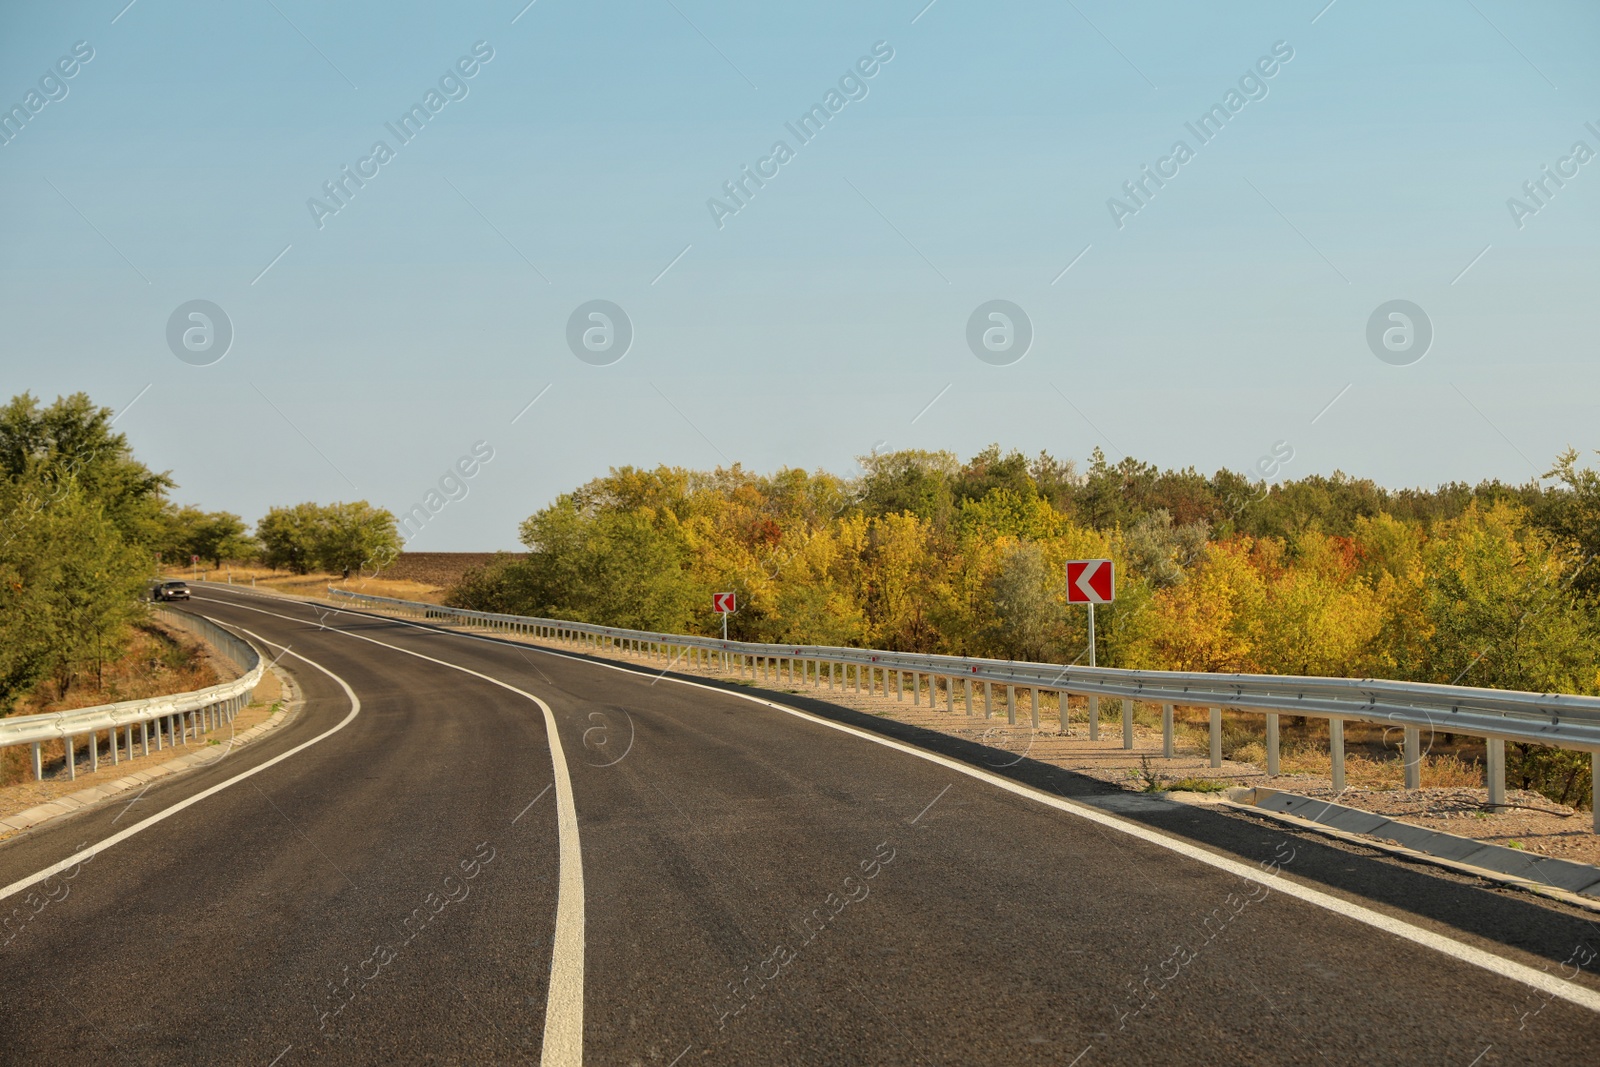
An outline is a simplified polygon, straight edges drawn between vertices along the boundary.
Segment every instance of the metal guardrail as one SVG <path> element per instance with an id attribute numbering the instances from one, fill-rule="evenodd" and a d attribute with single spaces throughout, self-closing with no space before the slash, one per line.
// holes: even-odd
<path id="1" fill-rule="evenodd" d="M 1209 708 L 1211 766 L 1221 766 L 1221 708 L 1265 713 L 1268 775 L 1278 774 L 1280 714 L 1329 719 L 1334 788 L 1344 789 L 1343 722 L 1370 722 L 1404 729 L 1405 787 L 1420 788 L 1421 731 L 1482 736 L 1488 741 L 1486 774 L 1491 803 L 1504 804 L 1504 742 L 1510 740 L 1600 752 L 1600 698 L 1382 680 L 1094 668 L 841 647 L 763 644 L 617 628 L 562 620 L 491 613 L 350 592 L 329 587 L 330 597 L 422 619 L 453 620 L 574 643 L 625 647 L 647 655 L 676 649 L 689 656 L 736 658 L 740 671 L 774 662 L 780 675 L 787 662 L 791 682 L 799 663 L 802 681 L 834 683 L 834 667 L 841 667 L 840 684 L 848 685 L 852 667 L 857 691 L 865 671 L 868 688 L 876 688 L 880 671 L 885 695 L 892 679 L 897 694 L 902 693 L 903 675 L 911 674 L 914 699 L 920 699 L 923 676 L 928 676 L 930 705 L 937 694 L 935 679 L 946 679 L 946 701 L 953 711 L 957 679 L 962 679 L 967 711 L 972 709 L 972 682 L 982 683 L 986 714 L 992 708 L 992 686 L 1006 686 L 1008 720 L 1015 722 L 1017 688 L 1031 691 L 1033 725 L 1037 727 L 1039 692 L 1087 696 L 1089 738 L 1098 739 L 1100 697 L 1117 698 L 1122 702 L 1123 746 L 1132 749 L 1134 702 L 1162 704 L 1164 756 L 1173 756 L 1173 706 Z M 1068 730 L 1067 700 L 1060 701 L 1063 731 Z M 1600 786 L 1600 758 L 1593 758 L 1593 773 Z"/>
<path id="2" fill-rule="evenodd" d="M 182 744 L 221 723 L 231 722 L 239 709 L 244 707 L 265 672 L 265 663 L 253 645 L 209 620 L 164 608 L 153 609 L 163 617 L 198 634 L 240 668 L 242 677 L 197 691 L 49 713 L 0 719 L 0 747 L 31 744 L 34 779 L 43 778 L 41 743 L 58 740 L 65 742 L 67 778 L 76 779 L 79 739 L 87 739 L 91 770 L 98 770 L 103 732 L 113 764 L 118 763 L 124 750 L 131 759 L 135 748 L 134 728 L 138 726 L 143 755 L 150 752 L 152 739 L 158 752 L 168 744 Z M 125 730 L 125 743 L 119 749 L 118 730 Z"/>

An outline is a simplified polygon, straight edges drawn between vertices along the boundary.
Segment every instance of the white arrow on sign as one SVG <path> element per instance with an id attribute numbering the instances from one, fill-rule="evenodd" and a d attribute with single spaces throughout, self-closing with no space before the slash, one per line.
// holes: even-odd
<path id="1" fill-rule="evenodd" d="M 1067 562 L 1068 600 L 1074 603 L 1108 603 L 1114 600 L 1113 565 L 1112 560 L 1080 560 Z"/>

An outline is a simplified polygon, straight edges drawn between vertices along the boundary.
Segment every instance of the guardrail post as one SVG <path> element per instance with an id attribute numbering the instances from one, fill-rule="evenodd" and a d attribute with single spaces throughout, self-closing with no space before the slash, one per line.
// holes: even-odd
<path id="1" fill-rule="evenodd" d="M 1134 700 L 1130 697 L 1124 697 L 1122 703 L 1122 720 L 1123 748 L 1130 751 L 1133 747 L 1134 735 Z"/>
<path id="2" fill-rule="evenodd" d="M 1488 738 L 1486 746 L 1486 783 L 1488 794 L 1488 801 L 1491 806 L 1504 804 L 1506 800 L 1505 777 L 1505 740 L 1500 738 Z"/>
<path id="3" fill-rule="evenodd" d="M 65 739 L 66 766 L 69 780 L 75 780 L 76 776 L 75 743 L 75 738 L 68 734 Z"/>
<path id="4" fill-rule="evenodd" d="M 1037 730 L 1040 726 L 1039 699 L 1039 691 L 1037 687 L 1030 687 L 1031 703 L 1031 724 L 1033 729 Z"/>
<path id="5" fill-rule="evenodd" d="M 1061 736 L 1068 736 L 1070 732 L 1070 693 L 1064 690 L 1058 692 L 1059 730 Z"/>
<path id="6" fill-rule="evenodd" d="M 1338 718 L 1329 718 L 1331 776 L 1333 788 L 1337 794 L 1345 789 L 1345 756 L 1343 720 Z"/>
<path id="7" fill-rule="evenodd" d="M 1410 790 L 1420 789 L 1420 730 L 1415 727 L 1405 727 L 1404 732 L 1404 742 L 1405 789 Z"/>
<path id="8" fill-rule="evenodd" d="M 966 714 L 969 718 L 974 715 L 972 681 L 970 677 L 964 677 L 965 699 L 965 708 Z"/>
<path id="9" fill-rule="evenodd" d="M 1163 757 L 1169 759 L 1174 757 L 1174 705 L 1170 703 L 1164 703 L 1162 714 L 1163 748 Z"/>
<path id="10" fill-rule="evenodd" d="M 1008 684 L 1006 687 L 1007 711 L 1008 723 L 1014 725 L 1016 721 L 1015 694 L 1015 686 Z"/>
<path id="11" fill-rule="evenodd" d="M 118 744 L 117 728 L 113 726 L 108 732 L 108 737 L 111 759 L 113 766 L 119 765 L 120 759 Z"/>
<path id="12" fill-rule="evenodd" d="M 1221 742 L 1221 707 L 1212 707 L 1209 709 L 1210 725 L 1209 734 L 1210 764 L 1211 768 L 1220 768 L 1222 759 Z"/>
<path id="13" fill-rule="evenodd" d="M 1088 709 L 1089 740 L 1094 741 L 1099 739 L 1099 696 L 1091 694 L 1087 697 Z"/>
<path id="14" fill-rule="evenodd" d="M 140 729 L 142 753 L 143 756 L 148 756 L 150 751 L 149 742 L 149 720 L 140 721 Z"/>
<path id="15" fill-rule="evenodd" d="M 903 672 L 898 668 L 893 671 L 894 680 L 895 700 L 903 702 Z"/>
<path id="16" fill-rule="evenodd" d="M 35 741 L 31 746 L 32 761 L 34 776 L 35 780 L 42 780 L 42 761 L 41 744 Z"/>
<path id="17" fill-rule="evenodd" d="M 94 730 L 90 730 L 88 736 L 88 746 L 90 757 L 91 773 L 97 772 L 99 768 L 99 752 L 98 733 Z"/>
<path id="18" fill-rule="evenodd" d="M 945 681 L 947 709 L 947 713 L 954 713 L 955 707 L 954 676 L 946 676 Z"/>
<path id="19" fill-rule="evenodd" d="M 1600 751 L 1591 751 L 1591 804 L 1593 820 L 1592 828 L 1595 833 L 1600 834 L 1600 803 L 1596 803 L 1596 798 L 1600 798 Z"/>
<path id="20" fill-rule="evenodd" d="M 911 682 L 912 702 L 914 706 L 920 706 L 921 688 L 921 675 L 914 670 L 911 674 Z"/>
<path id="21" fill-rule="evenodd" d="M 992 707 L 992 686 L 990 682 L 986 680 L 983 684 L 985 719 L 991 719 L 993 714 Z"/>
<path id="22" fill-rule="evenodd" d="M 1279 715 L 1275 713 L 1266 713 L 1266 743 L 1267 775 L 1276 777 L 1279 773 L 1280 742 L 1279 725 Z"/>

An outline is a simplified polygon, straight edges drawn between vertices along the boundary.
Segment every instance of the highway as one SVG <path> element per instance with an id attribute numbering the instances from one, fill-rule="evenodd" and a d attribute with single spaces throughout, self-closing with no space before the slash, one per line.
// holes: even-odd
<path id="1" fill-rule="evenodd" d="M 1106 803 L 1107 786 L 1025 760 L 1000 772 L 990 751 L 793 694 L 707 682 L 258 595 L 205 588 L 191 609 L 250 633 L 302 686 L 307 705 L 290 723 L 208 766 L 0 844 L 4 912 L 30 897 L 35 916 L 0 948 L 0 1061 L 56 1064 L 543 1063 L 638 1064 L 1460 1064 L 1580 1062 L 1600 1044 L 1600 960 L 1600 925 L 1588 914 L 1216 811 Z"/>

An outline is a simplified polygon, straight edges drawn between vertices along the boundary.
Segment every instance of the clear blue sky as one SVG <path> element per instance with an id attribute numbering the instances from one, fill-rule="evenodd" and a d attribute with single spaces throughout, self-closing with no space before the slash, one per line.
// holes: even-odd
<path id="1" fill-rule="evenodd" d="M 27 122 L 0 150 L 0 392 L 87 393 L 114 409 L 142 459 L 176 476 L 179 499 L 256 518 L 272 503 L 361 498 L 406 509 L 480 439 L 496 456 L 410 545 L 418 550 L 514 548 L 516 523 L 562 491 L 620 464 L 798 466 L 846 472 L 873 446 L 976 450 L 989 443 L 1083 459 L 1095 445 L 1167 466 L 1247 469 L 1282 440 L 1294 450 L 1284 476 L 1344 470 L 1396 485 L 1535 476 L 1564 445 L 1597 448 L 1600 163 L 1572 160 L 1575 141 L 1600 153 L 1600 8 L 1584 2 L 1262 3 L 938 2 L 742 4 L 689 0 L 467 4 L 100 1 L 6 7 L 0 15 L 0 107 L 23 106 Z M 1031 318 L 1034 342 L 1020 362 L 992 366 L 968 349 L 967 318 L 989 299 L 1012 300 Z M 623 307 L 635 338 L 621 361 L 596 367 L 568 350 L 567 317 L 593 298 Z M 168 317 L 195 298 L 223 307 L 235 332 L 225 359 L 195 367 L 168 350 Z M 1391 366 L 1368 347 L 1368 317 L 1395 298 L 1421 306 L 1435 334 L 1421 361 Z M 893 50 L 815 138 L 803 145 L 788 128 L 880 42 Z M 781 139 L 794 153 L 719 229 L 706 202 Z M 1207 144 L 1187 130 L 1280 43 L 1292 50 Z M 319 229 L 307 202 L 382 139 L 394 153 Z M 457 82 L 409 144 L 387 130 L 482 41 L 494 55 Z M 1120 229 L 1106 203 L 1147 164 L 1178 170 Z M 1506 203 L 1548 167 L 1577 171 L 1518 221 Z M 40 81 L 82 40 L 94 51 L 69 79 Z M 1161 165 L 1181 139 L 1194 158 Z"/>

